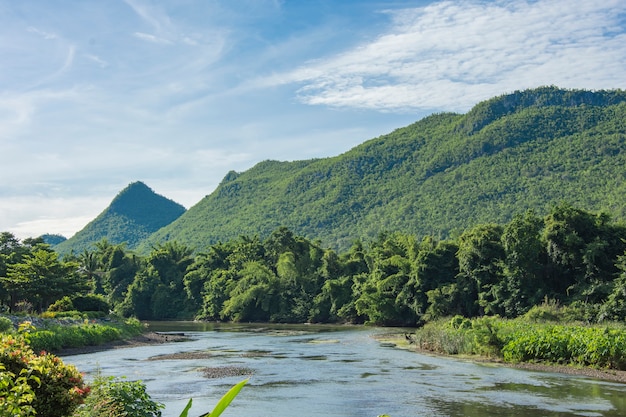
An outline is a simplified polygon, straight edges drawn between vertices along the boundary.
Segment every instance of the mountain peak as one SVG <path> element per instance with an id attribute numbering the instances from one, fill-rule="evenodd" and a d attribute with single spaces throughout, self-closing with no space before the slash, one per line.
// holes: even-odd
<path id="1" fill-rule="evenodd" d="M 182 215 L 187 210 L 183 206 L 163 196 L 156 193 L 144 183 L 140 181 L 131 183 L 116 195 L 108 207 L 96 218 L 74 236 L 55 247 L 59 252 L 82 250 L 105 238 L 112 244 L 125 243 L 132 249 L 140 241 L 161 228 L 167 225 Z"/>
<path id="2" fill-rule="evenodd" d="M 109 207 L 110 210 L 131 215 L 134 213 L 139 214 L 140 212 L 150 208 L 155 203 L 164 199 L 168 201 L 172 201 L 156 193 L 144 183 L 140 181 L 135 182 L 131 183 L 125 188 L 114 198 Z"/>

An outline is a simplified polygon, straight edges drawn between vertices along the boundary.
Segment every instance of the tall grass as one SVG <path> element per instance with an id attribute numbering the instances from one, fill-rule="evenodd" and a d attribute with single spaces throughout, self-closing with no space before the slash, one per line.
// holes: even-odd
<path id="1" fill-rule="evenodd" d="M 452 318 L 438 320 L 427 324 L 415 333 L 415 343 L 419 348 L 446 354 L 478 355 L 502 358 L 509 362 L 543 361 L 552 363 L 595 367 L 622 370 L 626 370 L 626 327 L 620 324 L 602 325 L 566 324 L 547 322 L 538 322 L 524 318 L 509 320 L 493 317 L 484 317 L 471 320 L 457 316 Z"/>

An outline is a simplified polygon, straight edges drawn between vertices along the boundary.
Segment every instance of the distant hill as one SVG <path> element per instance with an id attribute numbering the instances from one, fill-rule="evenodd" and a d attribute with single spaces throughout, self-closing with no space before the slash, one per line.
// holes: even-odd
<path id="1" fill-rule="evenodd" d="M 40 236 L 44 243 L 48 244 L 52 246 L 57 245 L 62 242 L 66 240 L 67 240 L 67 238 L 61 235 L 57 234 L 45 234 Z"/>
<path id="2" fill-rule="evenodd" d="M 169 224 L 183 214 L 186 209 L 181 205 L 156 193 L 142 182 L 134 182 L 129 185 L 116 196 L 108 207 L 96 218 L 72 237 L 54 246 L 55 250 L 60 253 L 81 252 L 85 249 L 89 249 L 93 244 L 103 239 L 107 239 L 111 244 L 126 243 L 129 249 L 135 248 L 137 244 L 164 226 Z"/>
<path id="3" fill-rule="evenodd" d="M 509 221 L 513 215 L 532 207 L 541 215 L 554 203 L 565 201 L 587 210 L 610 212 L 620 221 L 626 218 L 626 92 L 619 90 L 603 91 L 565 90 L 554 87 L 544 87 L 504 95 L 479 103 L 466 114 L 443 113 L 433 115 L 391 133 L 368 141 L 341 155 L 329 158 L 290 162 L 265 161 L 242 173 L 229 172 L 215 191 L 203 199 L 175 221 L 150 236 L 139 248 L 145 250 L 155 243 L 173 239 L 202 250 L 213 243 L 244 235 L 265 237 L 279 226 L 286 226 L 296 234 L 319 240 L 332 247 L 345 248 L 355 239 L 371 238 L 384 231 L 400 231 L 446 237 L 478 223 Z"/>

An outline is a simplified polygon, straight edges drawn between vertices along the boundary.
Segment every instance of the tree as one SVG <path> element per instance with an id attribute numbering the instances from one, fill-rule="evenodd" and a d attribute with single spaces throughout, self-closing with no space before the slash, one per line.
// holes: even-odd
<path id="1" fill-rule="evenodd" d="M 465 314 L 469 316 L 479 313 L 486 314 L 501 314 L 503 298 L 501 280 L 502 282 L 501 262 L 504 258 L 504 250 L 501 243 L 502 227 L 494 224 L 483 224 L 465 231 L 459 238 L 459 248 L 457 256 L 459 263 L 459 274 L 457 278 L 457 288 L 461 293 L 461 300 L 466 309 Z M 472 298 L 476 299 L 479 309 L 475 310 L 472 306 Z"/>
<path id="2" fill-rule="evenodd" d="M 241 277 L 231 292 L 229 299 L 225 301 L 222 314 L 224 318 L 228 318 L 235 321 L 271 322 L 284 308 L 283 305 L 286 300 L 282 295 L 279 278 L 275 275 L 271 269 L 259 262 L 254 261 L 247 263 L 241 272 Z"/>
<path id="3" fill-rule="evenodd" d="M 147 265 L 144 270 L 139 271 L 129 288 L 122 309 L 125 315 L 135 314 L 139 319 L 152 319 L 179 318 L 196 313 L 189 311 L 183 278 L 193 261 L 191 249 L 174 241 L 165 243 L 153 249 L 146 261 Z"/>
<path id="4" fill-rule="evenodd" d="M 66 295 L 77 293 L 85 293 L 89 288 L 88 282 L 78 274 L 78 264 L 74 262 L 60 262 L 57 254 L 49 250 L 43 249 L 36 249 L 33 253 L 26 256 L 22 262 L 10 265 L 7 273 L 7 277 L 2 279 L 9 291 L 31 302 L 40 312 L 46 309 L 50 304 Z"/>
<path id="5" fill-rule="evenodd" d="M 576 300 L 597 303 L 605 299 L 610 291 L 612 281 L 618 272 L 615 263 L 618 256 L 622 254 L 626 246 L 623 239 L 626 229 L 622 226 L 614 226 L 610 224 L 610 217 L 604 213 L 594 214 L 575 208 L 568 204 L 563 203 L 554 207 L 546 217 L 543 236 L 548 256 L 548 284 L 555 298 Z"/>
<path id="6" fill-rule="evenodd" d="M 541 218 L 537 217 L 531 209 L 522 215 L 516 215 L 505 227 L 501 239 L 505 254 L 503 265 L 504 282 L 506 297 L 502 305 L 504 314 L 508 317 L 514 317 L 525 313 L 533 306 L 539 304 L 548 292 L 545 283 L 545 266 L 547 259 L 547 254 L 541 239 L 541 232 L 544 224 Z"/>
<path id="7" fill-rule="evenodd" d="M 123 302 L 127 294 L 127 290 L 133 281 L 137 273 L 144 268 L 144 261 L 139 257 L 131 253 L 127 253 L 123 244 L 117 245 L 110 245 L 106 242 L 101 242 L 103 243 L 97 250 L 98 257 L 103 267 L 103 277 L 102 275 L 103 288 L 111 305 L 114 307 Z"/>
<path id="8" fill-rule="evenodd" d="M 412 304 L 412 308 L 420 318 L 425 315 L 429 307 L 428 292 L 435 290 L 454 283 L 459 270 L 457 255 L 458 246 L 455 242 L 441 241 L 436 241 L 432 236 L 426 236 L 420 244 L 418 253 L 414 263 L 411 279 L 410 281 L 415 289 Z M 430 312 L 431 317 L 434 313 L 437 317 L 450 307 L 448 306 L 439 305 L 433 307 Z M 436 298 L 441 305 L 442 298 Z M 437 302 L 434 297 L 432 302 Z"/>
<path id="9" fill-rule="evenodd" d="M 373 243 L 371 252 L 370 271 L 369 278 L 360 289 L 360 294 L 354 303 L 358 314 L 368 317 L 368 322 L 379 324 L 393 324 L 414 325 L 418 318 L 414 300 L 416 289 L 411 279 L 413 264 L 417 251 L 417 243 L 415 237 L 398 233 L 393 234 L 381 234 L 378 241 Z"/>
<path id="10" fill-rule="evenodd" d="M 626 252 L 621 256 L 619 257 L 616 265 L 620 272 L 619 277 L 615 280 L 613 288 L 605 303 L 601 307 L 599 317 L 598 316 L 599 321 L 608 320 L 619 321 L 623 322 L 626 318 Z"/>

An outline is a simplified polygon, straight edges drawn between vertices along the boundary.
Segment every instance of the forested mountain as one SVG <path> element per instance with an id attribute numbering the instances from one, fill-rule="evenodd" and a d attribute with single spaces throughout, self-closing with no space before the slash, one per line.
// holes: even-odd
<path id="1" fill-rule="evenodd" d="M 86 249 L 91 248 L 93 244 L 105 239 L 112 244 L 125 243 L 129 249 L 135 248 L 137 244 L 162 227 L 172 222 L 185 212 L 185 208 L 181 205 L 156 193 L 142 182 L 134 182 L 129 185 L 116 196 L 108 207 L 96 218 L 72 237 L 54 246 L 55 252 L 66 253 L 72 251 L 79 253 Z"/>
<path id="2" fill-rule="evenodd" d="M 466 114 L 441 113 L 433 115 L 391 133 L 368 141 L 339 156 L 329 158 L 290 162 L 265 161 L 242 173 L 229 172 L 217 189 L 173 222 L 155 233 L 138 247 L 144 251 L 167 240 L 174 240 L 201 250 L 218 241 L 226 241 L 242 235 L 265 237 L 280 226 L 286 226 L 295 233 L 339 249 L 347 249 L 354 239 L 372 238 L 384 231 L 395 231 L 446 238 L 476 224 L 491 222 L 504 223 L 529 207 L 544 215 L 556 202 L 565 201 L 588 210 L 610 212 L 618 221 L 626 218 L 626 92 L 620 90 L 608 91 L 565 90 L 554 87 L 543 87 L 500 96 L 478 104 Z"/>

